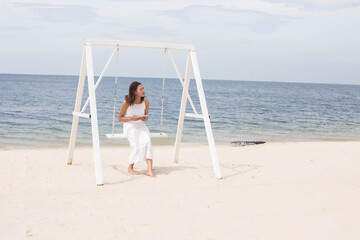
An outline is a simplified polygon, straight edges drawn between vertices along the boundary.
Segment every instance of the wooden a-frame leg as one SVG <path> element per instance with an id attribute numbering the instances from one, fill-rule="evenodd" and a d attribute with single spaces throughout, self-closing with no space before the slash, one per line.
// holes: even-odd
<path id="1" fill-rule="evenodd" d="M 187 96 L 187 92 L 188 92 L 191 74 L 192 68 L 192 64 L 190 58 L 190 53 L 189 53 L 187 61 L 184 84 L 182 96 L 180 111 L 179 116 L 177 131 L 175 143 L 175 148 L 174 152 L 173 161 L 174 163 L 178 162 L 179 150 L 181 142 L 183 127 L 184 120 L 187 102 L 188 97 Z"/>
<path id="2" fill-rule="evenodd" d="M 190 54 L 191 62 L 194 70 L 194 74 L 197 88 L 203 117 L 206 130 L 207 137 L 210 150 L 214 173 L 217 179 L 221 179 L 221 173 L 215 144 L 209 116 L 206 101 L 204 92 L 201 78 L 197 59 L 195 51 L 191 51 Z"/>
<path id="3" fill-rule="evenodd" d="M 76 97 L 75 104 L 74 112 L 79 112 L 80 110 L 84 88 L 85 79 L 86 73 L 86 56 L 85 49 L 84 47 L 82 59 L 78 84 L 77 93 Z M 67 163 L 68 165 L 72 165 L 73 156 L 76 139 L 77 133 L 78 124 L 79 120 L 79 116 L 74 115 L 73 117 L 72 126 L 69 144 L 68 151 L 68 156 Z"/>
<path id="4" fill-rule="evenodd" d="M 87 73 L 88 81 L 88 86 L 90 102 L 91 123 L 92 131 L 93 148 L 94 154 L 94 163 L 96 179 L 96 183 L 99 187 L 99 185 L 103 185 L 102 178 L 102 169 L 100 151 L 99 133 L 98 128 L 98 121 L 97 114 L 96 99 L 95 92 L 94 75 L 93 70 L 92 53 L 91 46 L 85 46 L 86 56 Z"/>

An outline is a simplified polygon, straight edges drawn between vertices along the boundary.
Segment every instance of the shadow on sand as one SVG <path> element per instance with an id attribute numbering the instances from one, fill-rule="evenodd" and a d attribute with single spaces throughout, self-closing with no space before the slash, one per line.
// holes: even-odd
<path id="1" fill-rule="evenodd" d="M 114 182 L 105 182 L 104 185 L 108 185 L 119 184 L 136 180 L 140 177 L 148 177 L 147 174 L 147 170 L 143 170 L 137 171 L 140 175 L 130 175 L 127 171 L 126 169 L 117 165 L 111 165 L 110 167 L 115 170 L 129 177 L 128 178 L 120 181 Z M 156 179 L 156 176 L 163 175 L 167 175 L 173 172 L 179 171 L 183 171 L 187 169 L 196 169 L 195 167 L 185 166 L 170 166 L 166 167 L 154 167 L 153 169 Z"/>
<path id="2" fill-rule="evenodd" d="M 257 170 L 263 167 L 262 165 L 255 165 L 245 164 L 235 165 L 227 166 L 223 164 L 220 166 L 223 168 L 231 169 L 234 173 L 229 175 L 223 176 L 223 179 L 225 179 L 233 177 Z"/>

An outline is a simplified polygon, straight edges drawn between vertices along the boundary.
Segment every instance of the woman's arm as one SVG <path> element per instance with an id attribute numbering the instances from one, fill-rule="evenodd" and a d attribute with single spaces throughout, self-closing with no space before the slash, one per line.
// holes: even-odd
<path id="1" fill-rule="evenodd" d="M 148 115 L 149 111 L 149 100 L 147 99 L 143 100 L 145 101 L 145 105 L 146 107 L 144 113 L 144 115 Z M 146 116 L 147 117 L 143 117 L 140 119 L 144 122 L 148 121 L 148 117 Z"/>
<path id="2" fill-rule="evenodd" d="M 118 117 L 118 121 L 122 122 L 135 121 L 141 119 L 138 116 L 124 117 L 125 114 L 127 109 L 129 106 L 129 104 L 125 101 L 127 100 L 124 100 L 121 106 L 121 107 Z"/>

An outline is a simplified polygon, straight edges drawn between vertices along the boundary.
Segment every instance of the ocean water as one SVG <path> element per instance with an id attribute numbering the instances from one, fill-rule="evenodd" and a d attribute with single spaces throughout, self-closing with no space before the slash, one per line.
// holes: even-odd
<path id="1" fill-rule="evenodd" d="M 341 140 L 360 140 L 360 85 L 320 84 L 210 80 L 203 80 L 203 84 L 216 143 L 229 143 L 233 141 L 318 141 Z M 78 76 L 34 75 L 0 74 L 0 147 L 29 147 L 68 146 L 78 81 Z M 138 78 L 120 77 L 118 81 L 116 116 L 129 85 L 132 81 L 139 81 L 144 85 L 147 97 L 150 102 L 149 120 L 147 124 L 151 132 L 158 132 L 160 127 L 160 120 L 162 85 L 162 79 L 150 78 Z M 99 123 L 100 140 L 102 145 L 127 144 L 126 140 L 109 140 L 104 136 L 112 131 L 114 87 L 114 77 L 105 77 L 96 92 Z M 181 84 L 178 79 L 166 79 L 163 130 L 169 135 L 169 139 L 153 139 L 153 144 L 173 144 L 175 140 L 182 90 Z M 203 121 L 186 117 L 184 126 L 183 139 L 183 144 L 203 143 L 207 142 L 206 134 Z M 80 118 L 77 140 L 77 145 L 91 145 L 91 129 L 90 120 Z M 198 111 L 201 112 L 195 81 L 191 79 L 190 94 Z M 116 122 L 115 127 L 115 133 L 122 133 L 122 123 Z M 88 95 L 86 86 L 82 103 L 84 103 Z M 192 111 L 189 103 L 186 112 Z"/>

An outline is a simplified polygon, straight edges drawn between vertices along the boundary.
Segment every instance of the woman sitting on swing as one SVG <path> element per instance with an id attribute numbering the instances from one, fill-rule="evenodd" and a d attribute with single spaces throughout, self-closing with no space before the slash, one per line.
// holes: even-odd
<path id="1" fill-rule="evenodd" d="M 118 117 L 118 121 L 124 122 L 123 129 L 124 134 L 130 143 L 131 151 L 129 158 L 128 172 L 133 175 L 140 174 L 134 170 L 134 164 L 146 160 L 147 164 L 147 175 L 154 178 L 154 174 L 152 168 L 152 146 L 151 141 L 150 132 L 145 123 L 148 119 L 149 105 L 148 99 L 145 99 L 145 92 L 144 88 L 141 83 L 135 81 L 130 84 L 129 88 L 129 92 L 122 104 Z"/>

